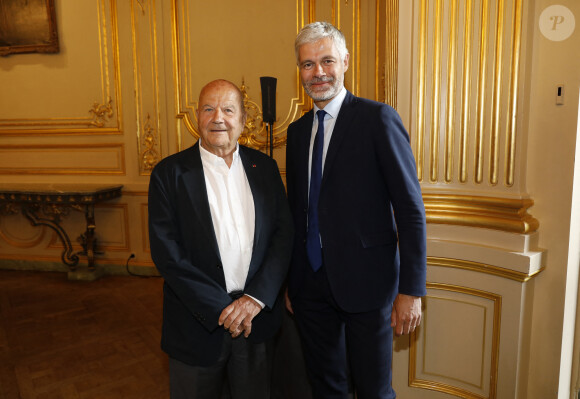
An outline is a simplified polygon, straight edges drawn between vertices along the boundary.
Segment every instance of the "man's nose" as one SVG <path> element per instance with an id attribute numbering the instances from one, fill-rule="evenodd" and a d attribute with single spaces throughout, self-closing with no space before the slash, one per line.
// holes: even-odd
<path id="1" fill-rule="evenodd" d="M 315 76 L 325 76 L 326 74 L 324 69 L 321 63 L 317 63 L 316 65 L 315 63 L 314 70 Z"/>
<path id="2" fill-rule="evenodd" d="M 218 108 L 214 113 L 213 121 L 211 122 L 216 123 L 223 123 L 223 115 L 224 115 L 221 109 Z"/>

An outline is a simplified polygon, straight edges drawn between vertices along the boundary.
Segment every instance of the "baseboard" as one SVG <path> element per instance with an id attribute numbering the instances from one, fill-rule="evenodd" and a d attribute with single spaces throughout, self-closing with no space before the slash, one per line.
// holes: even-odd
<path id="1" fill-rule="evenodd" d="M 159 277 L 160 275 L 155 267 L 139 265 L 113 264 L 97 264 L 94 271 L 89 271 L 85 265 L 79 265 L 75 271 L 71 271 L 64 263 L 47 260 L 34 260 L 12 259 L 0 259 L 0 270 L 34 271 L 45 272 L 58 272 L 67 273 L 70 280 L 94 280 L 103 276 L 110 275 L 131 275 L 147 277 Z"/>

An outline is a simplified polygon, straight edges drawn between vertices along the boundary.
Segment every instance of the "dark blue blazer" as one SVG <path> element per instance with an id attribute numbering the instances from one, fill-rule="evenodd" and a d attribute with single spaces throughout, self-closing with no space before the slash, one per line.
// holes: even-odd
<path id="1" fill-rule="evenodd" d="M 219 315 L 232 301 L 226 290 L 225 279 L 211 216 L 198 142 L 192 147 L 163 159 L 152 172 L 149 189 L 149 233 L 152 259 L 164 279 L 164 291 L 162 347 L 170 356 L 188 364 L 204 366 L 214 363 L 220 354 L 224 332 L 223 327 L 218 328 Z M 280 297 L 280 289 L 286 276 L 291 253 L 293 232 L 291 218 L 283 184 L 275 161 L 258 151 L 240 146 L 240 155 L 252 193 L 255 207 L 255 230 L 253 251 L 245 289 L 246 293 L 264 302 L 266 306 L 254 319 L 249 339 L 253 342 L 261 342 L 273 336 L 279 328 L 281 321 L 282 301 Z"/>
<path id="2" fill-rule="evenodd" d="M 388 105 L 357 97 L 348 92 L 342 105 L 333 131 L 324 166 L 318 210 L 323 256 L 330 287 L 339 306 L 347 312 L 369 311 L 390 304 L 398 293 L 419 296 L 426 295 L 426 226 L 424 205 L 408 135 L 398 114 Z M 288 127 L 287 158 L 287 190 L 295 227 L 295 238 L 288 285 L 290 299 L 300 290 L 308 263 L 305 246 L 308 202 L 308 159 L 313 120 L 312 110 Z"/>

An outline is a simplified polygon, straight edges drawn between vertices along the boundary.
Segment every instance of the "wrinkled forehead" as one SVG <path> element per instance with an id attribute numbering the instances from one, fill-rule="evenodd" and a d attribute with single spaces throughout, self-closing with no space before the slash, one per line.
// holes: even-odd
<path id="1" fill-rule="evenodd" d="M 216 81 L 208 84 L 201 90 L 199 98 L 199 105 L 210 104 L 215 105 L 219 104 L 224 105 L 234 105 L 243 109 L 243 101 L 241 92 L 236 86 L 229 82 L 225 81 Z"/>

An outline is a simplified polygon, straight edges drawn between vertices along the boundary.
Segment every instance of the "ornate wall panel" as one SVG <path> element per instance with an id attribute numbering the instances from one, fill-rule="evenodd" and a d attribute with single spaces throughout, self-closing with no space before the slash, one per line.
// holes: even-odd
<path id="1" fill-rule="evenodd" d="M 125 173 L 125 163 L 124 146 L 120 144 L 101 144 L 79 145 L 72 144 L 52 145 L 0 145 L 0 152 L 0 174 L 39 175 L 51 174 L 68 175 L 84 174 L 89 175 L 120 175 Z"/>
<path id="2" fill-rule="evenodd" d="M 523 7 L 521 0 L 414 0 L 414 67 L 415 75 L 413 88 L 411 132 L 417 159 L 419 179 L 424 183 L 444 184 L 449 188 L 511 192 L 518 192 L 522 183 L 517 173 L 520 160 L 515 149 L 523 134 L 519 125 L 520 97 L 521 89 L 519 85 Z"/>
<path id="3" fill-rule="evenodd" d="M 139 170 L 141 175 L 148 175 L 161 158 L 162 154 L 161 138 L 162 126 L 161 109 L 160 66 L 158 42 L 157 7 L 155 0 L 131 0 L 131 14 L 133 61 L 137 131 L 137 138 L 139 153 Z"/>
<path id="4" fill-rule="evenodd" d="M 150 246 L 148 230 L 146 227 L 148 226 L 148 204 L 141 204 L 140 210 L 141 220 L 141 224 L 145 227 L 145 231 L 143 235 L 142 250 L 147 253 L 150 253 Z"/>
<path id="5" fill-rule="evenodd" d="M 2 213 L 0 216 L 0 241 L 3 241 L 11 247 L 20 248 L 32 248 L 38 245 L 45 240 L 46 236 L 52 234 L 51 230 L 42 226 L 33 227 L 28 221 L 22 223 L 24 216 L 19 213 L 15 214 L 6 214 Z"/>
<path id="6" fill-rule="evenodd" d="M 409 367 L 409 386 L 437 391 L 465 398 L 495 398 L 497 391 L 497 380 L 501 313 L 502 309 L 502 300 L 500 295 L 465 287 L 436 283 L 428 283 L 428 294 L 425 300 L 426 311 L 422 326 L 411 340 Z"/>
<path id="7" fill-rule="evenodd" d="M 120 134 L 122 127 L 122 117 L 120 91 L 120 73 L 116 0 L 99 0 L 91 3 L 92 7 L 88 8 L 83 2 L 68 2 L 66 7 L 58 6 L 59 28 L 65 31 L 59 38 L 61 42 L 61 53 L 49 56 L 43 55 L 11 56 L 0 61 L 0 85 L 4 88 L 0 100 L 0 135 L 30 136 L 36 135 L 85 134 Z M 75 30 L 83 34 L 72 34 Z M 21 84 L 9 84 L 16 81 Z"/>
<path id="8" fill-rule="evenodd" d="M 208 82 L 217 78 L 225 78 L 239 85 L 246 95 L 246 107 L 249 112 L 249 118 L 240 142 L 256 148 L 266 148 L 266 128 L 262 123 L 261 106 L 260 76 L 273 76 L 277 78 L 277 119 L 274 127 L 275 147 L 284 145 L 287 126 L 312 107 L 311 101 L 305 94 L 301 86 L 296 65 L 293 41 L 299 29 L 306 24 L 318 20 L 330 21 L 345 33 L 350 54 L 350 63 L 345 82 L 347 88 L 356 94 L 371 98 L 384 98 L 387 84 L 391 88 L 396 77 L 396 68 L 393 61 L 396 57 L 396 48 L 390 35 L 396 31 L 396 0 L 367 1 L 363 0 L 300 0 L 285 2 L 253 1 L 249 4 L 244 2 L 203 2 L 195 0 L 174 0 L 172 4 L 175 90 L 175 101 L 179 120 L 176 140 L 178 149 L 185 148 L 198 137 L 195 113 L 199 91 Z M 223 36 L 231 39 L 217 43 L 206 38 L 213 29 L 216 22 L 211 18 L 199 18 L 199 15 L 220 15 L 220 30 Z M 273 17 L 256 19 L 256 9 L 260 16 L 269 15 Z M 391 89 L 388 96 L 393 104 L 395 100 Z M 391 38 L 390 45 L 385 49 L 387 37 Z"/>

